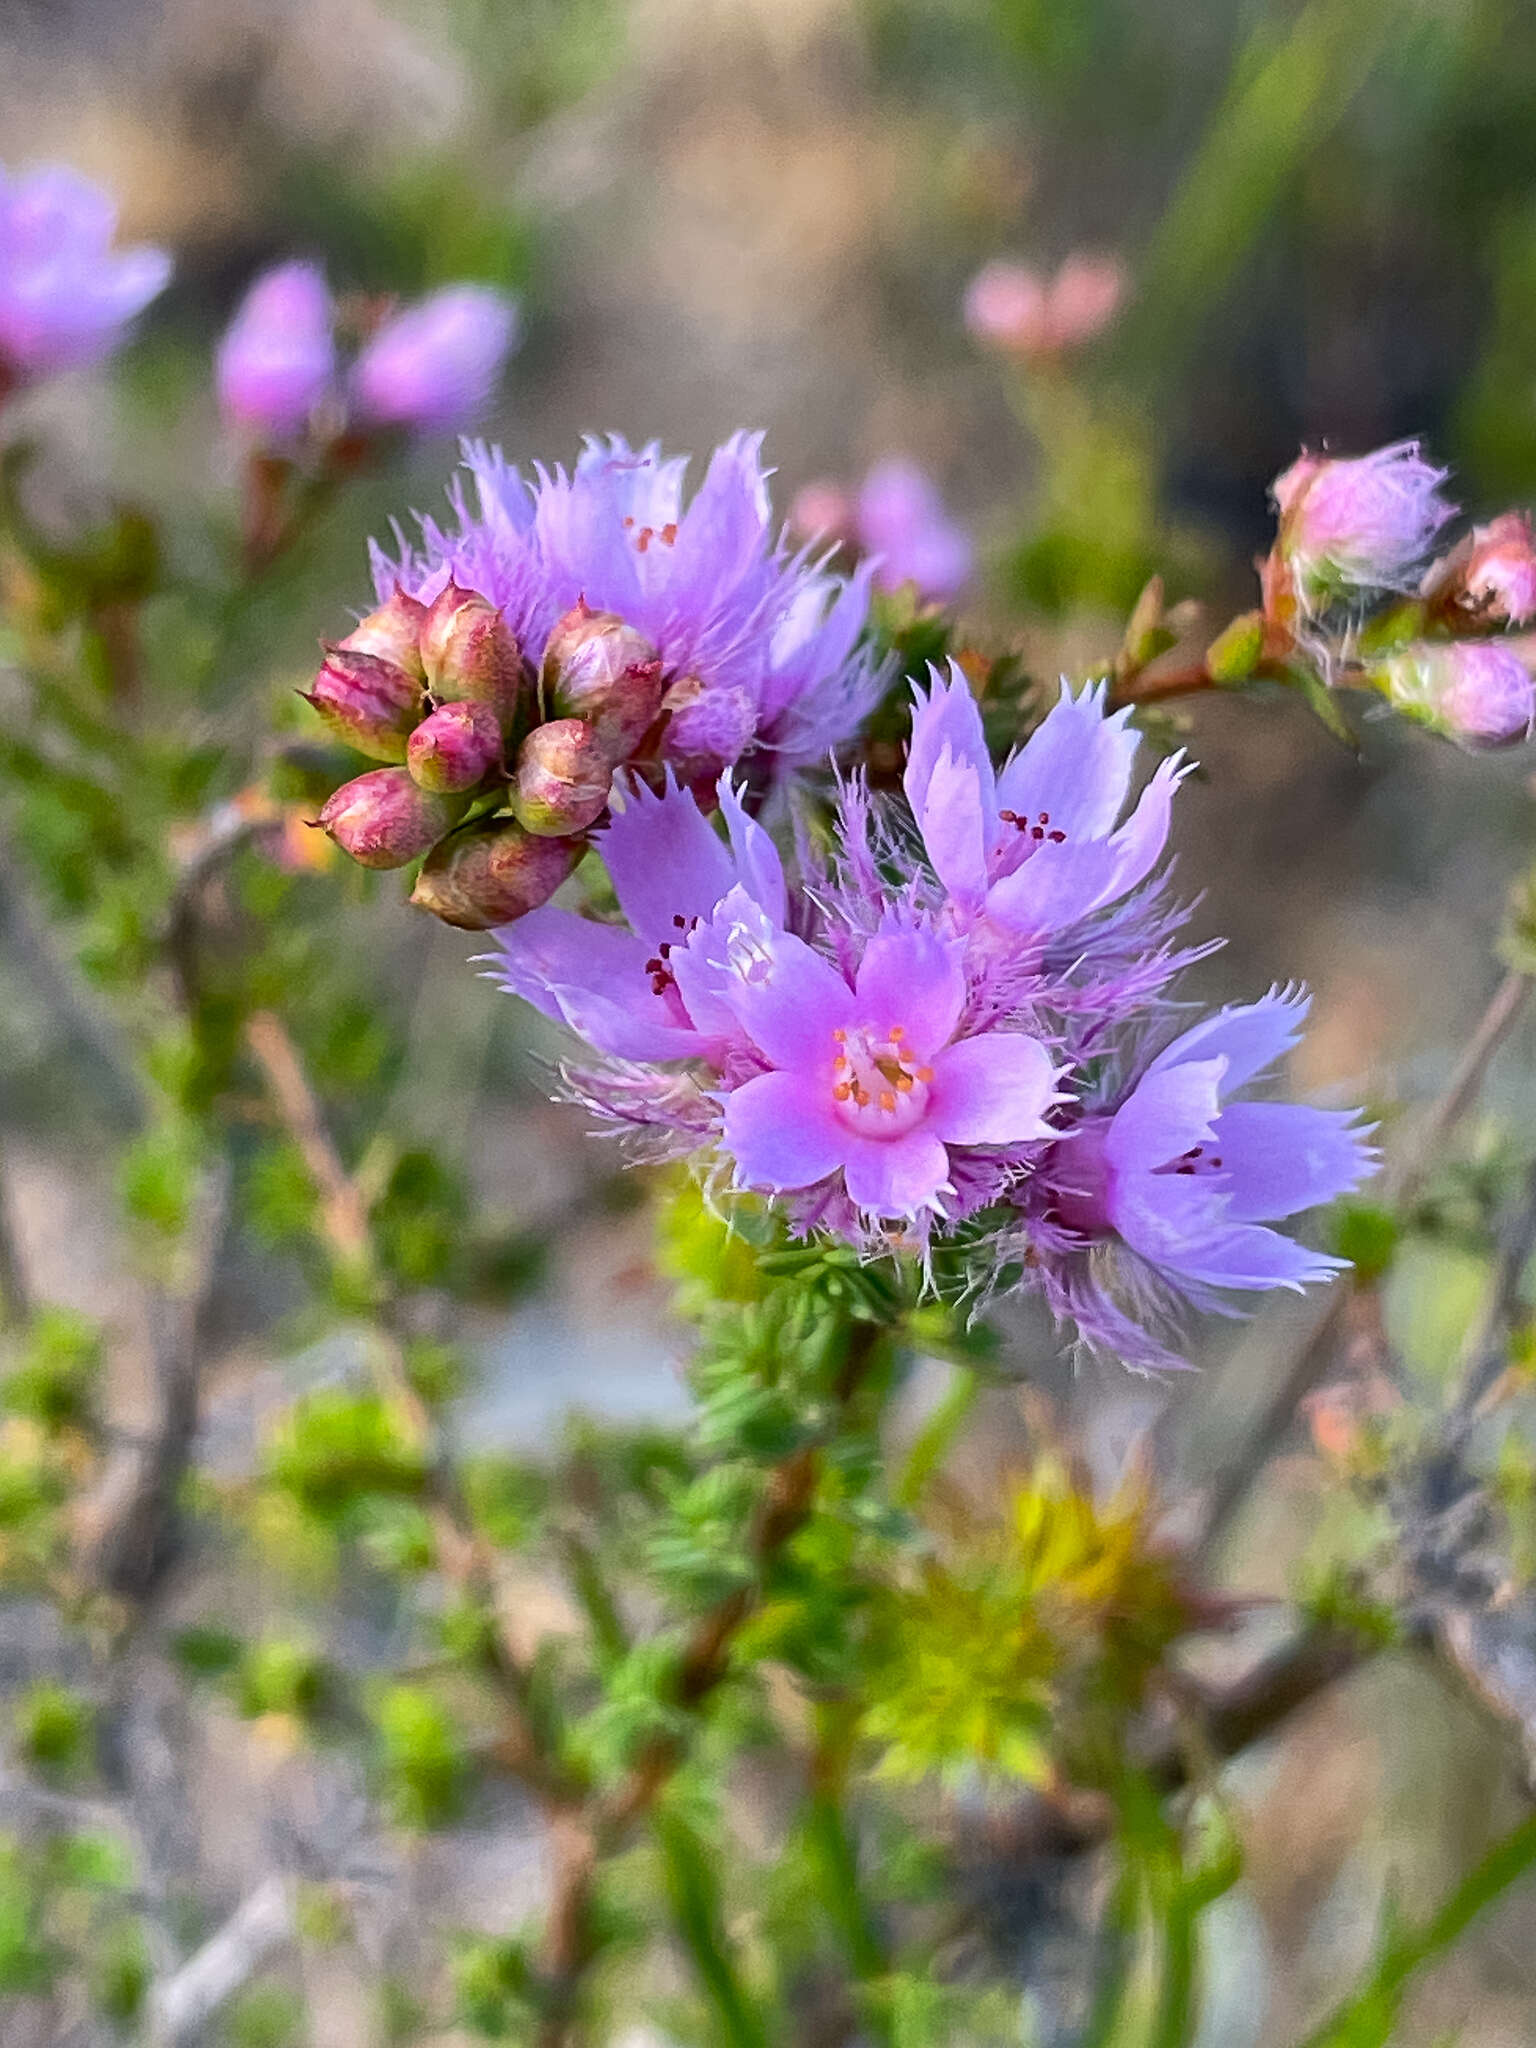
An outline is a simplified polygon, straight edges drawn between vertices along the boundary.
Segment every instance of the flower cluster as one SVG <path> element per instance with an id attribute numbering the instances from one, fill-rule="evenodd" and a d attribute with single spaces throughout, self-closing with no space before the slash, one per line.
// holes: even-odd
<path id="1" fill-rule="evenodd" d="M 475 444 L 466 451 L 468 486 L 455 486 L 451 529 L 426 520 L 415 548 L 397 533 L 395 551 L 375 550 L 375 581 L 381 599 L 397 585 L 429 602 L 450 579 L 483 595 L 502 610 L 521 646 L 541 647 L 578 605 L 612 616 L 660 662 L 661 755 L 684 781 L 712 780 L 752 748 L 762 748 L 782 768 L 818 760 L 854 730 L 877 696 L 882 677 L 860 644 L 868 608 L 869 571 L 840 578 L 813 556 L 788 549 L 773 524 L 759 434 L 738 434 L 715 451 L 691 503 L 683 500 L 687 458 L 665 458 L 655 444 L 633 451 L 621 437 L 588 441 L 572 471 L 537 469 L 529 481 L 496 450 Z"/>
<path id="2" fill-rule="evenodd" d="M 61 371 L 100 362 L 118 346 L 133 319 L 164 289 L 171 271 L 170 257 L 153 247 L 113 249 L 117 210 L 109 195 L 71 169 L 51 166 L 9 180 L 0 170 L 0 398 L 18 386 Z"/>
<path id="3" fill-rule="evenodd" d="M 865 578 L 839 579 L 772 544 L 756 441 L 742 437 L 718 451 L 691 506 L 680 503 L 681 465 L 615 445 L 590 449 L 574 475 L 542 475 L 530 489 L 494 456 L 471 454 L 481 486 L 481 520 L 464 519 L 452 542 L 428 526 L 425 558 L 380 565 L 381 607 L 328 652 L 308 701 L 337 737 L 387 766 L 354 779 L 332 795 L 317 822 L 365 866 L 400 867 L 426 855 L 411 900 L 453 924 L 476 929 L 505 923 L 542 904 L 572 869 L 608 805 L 616 772 L 628 767 L 712 792 L 719 774 L 757 746 L 791 759 L 846 736 L 879 681 L 877 668 L 857 645 L 867 605 Z"/>
<path id="4" fill-rule="evenodd" d="M 455 432 L 472 424 L 487 406 L 517 334 L 517 304 L 484 285 L 449 286 L 375 324 L 343 375 L 337 348 L 337 312 L 321 269 L 310 263 L 292 260 L 265 272 L 251 287 L 219 345 L 215 380 L 220 409 L 229 425 L 264 448 L 290 449 L 316 430 L 331 440 L 345 431 Z"/>
<path id="5" fill-rule="evenodd" d="M 1171 1036 L 1169 984 L 1190 955 L 1173 943 L 1180 918 L 1160 871 L 1183 762 L 1164 762 L 1130 803 L 1138 736 L 1097 690 L 1063 694 L 1027 745 L 995 771 L 974 698 L 957 667 L 916 695 L 903 807 L 881 807 L 858 778 L 842 785 L 829 854 L 802 845 L 800 887 L 791 890 L 776 846 L 726 775 L 719 783 L 720 833 L 689 790 L 632 783 L 598 840 L 625 926 L 545 905 L 498 934 L 493 969 L 504 986 L 580 1034 L 600 1058 L 566 1075 L 579 1100 L 662 1155 L 700 1156 L 719 1183 L 775 1198 L 800 1232 L 832 1231 L 870 1255 L 904 1247 L 936 1266 L 941 1247 L 958 1246 L 971 1287 L 1030 1286 L 1093 1342 L 1146 1369 L 1178 1362 L 1162 1334 L 1180 1301 L 1218 1307 L 1229 1293 L 1305 1284 L 1337 1265 L 1267 1226 L 1350 1189 L 1372 1164 L 1364 1133 L 1351 1115 L 1231 1098 L 1285 1053 L 1305 1005 L 1283 992 Z"/>
<path id="6" fill-rule="evenodd" d="M 1536 726 L 1536 691 L 1529 646 L 1508 633 L 1536 619 L 1536 546 L 1526 514 L 1511 511 L 1472 529 L 1447 551 L 1429 560 L 1455 510 L 1442 493 L 1448 474 L 1425 460 L 1417 442 L 1403 441 L 1354 459 L 1304 453 L 1271 486 L 1278 517 L 1275 544 L 1259 565 L 1262 606 L 1232 622 L 1206 652 L 1210 678 L 1227 685 L 1258 675 L 1375 691 L 1402 715 L 1471 749 L 1526 740 Z"/>

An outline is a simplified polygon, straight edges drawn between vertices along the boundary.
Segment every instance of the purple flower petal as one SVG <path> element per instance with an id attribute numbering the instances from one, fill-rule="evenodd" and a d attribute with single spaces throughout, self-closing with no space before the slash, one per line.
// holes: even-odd
<path id="1" fill-rule="evenodd" d="M 989 848 L 996 836 L 997 824 L 993 774 L 977 703 L 957 662 L 951 661 L 947 678 L 936 666 L 930 667 L 930 687 L 926 695 L 920 685 L 914 685 L 911 740 L 902 784 L 912 811 L 921 824 L 932 778 L 946 749 L 955 762 L 969 764 L 976 773 L 982 812 L 983 836 Z"/>
<path id="2" fill-rule="evenodd" d="M 1229 1006 L 1180 1036 L 1152 1061 L 1147 1074 L 1156 1074 L 1184 1062 L 1219 1057 L 1227 1061 L 1222 1092 L 1231 1093 L 1280 1060 L 1295 1045 L 1311 1001 L 1301 990 L 1275 990 L 1255 1004 Z"/>
<path id="3" fill-rule="evenodd" d="M 952 1038 L 965 1001 L 966 983 L 958 945 L 924 929 L 898 929 L 879 932 L 867 944 L 856 978 L 857 1005 L 861 1021 L 883 1033 L 899 1026 L 906 1044 L 917 1059 L 927 1062 Z"/>
<path id="4" fill-rule="evenodd" d="M 500 985 L 528 1001 L 543 1014 L 570 1026 L 599 1050 L 618 1058 L 649 1061 L 699 1056 L 702 1049 L 698 1032 L 652 991 L 646 964 L 649 946 L 631 934 L 545 905 L 496 933 L 497 954 L 491 956 Z"/>
<path id="5" fill-rule="evenodd" d="M 1220 1226 L 1178 1255 L 1165 1250 L 1161 1262 L 1194 1282 L 1213 1287 L 1240 1290 L 1260 1290 L 1281 1287 L 1299 1291 L 1306 1285 L 1328 1278 L 1345 1267 L 1346 1261 L 1313 1251 L 1278 1232 L 1256 1224 Z"/>
<path id="6" fill-rule="evenodd" d="M 849 1134 L 844 1175 L 848 1196 L 857 1208 L 877 1217 L 899 1217 L 913 1220 L 940 1207 L 939 1197 L 948 1189 L 949 1163 L 945 1146 L 929 1129 L 919 1126 L 902 1137 L 889 1140 L 863 1139 Z"/>
<path id="7" fill-rule="evenodd" d="M 998 803 L 1022 817 L 1035 817 L 1042 811 L 1074 841 L 1103 838 L 1112 831 L 1126 799 L 1140 736 L 1129 723 L 1129 709 L 1105 715 L 1105 687 L 1101 684 L 1074 694 L 1066 685 L 1046 718 L 998 776 Z"/>
<path id="8" fill-rule="evenodd" d="M 960 1041 L 935 1053 L 926 1127 L 946 1143 L 966 1145 L 1028 1144 L 1053 1134 L 1042 1118 L 1055 1099 L 1055 1068 L 1046 1047 L 1024 1034 L 993 1032 Z"/>
<path id="9" fill-rule="evenodd" d="M 842 1164 L 849 1137 L 832 1115 L 830 1093 L 819 1101 L 798 1074 L 778 1071 L 756 1077 L 731 1091 L 725 1099 L 722 1144 L 735 1161 L 738 1184 L 772 1192 L 805 1188 L 827 1177 Z"/>
<path id="10" fill-rule="evenodd" d="M 1019 868 L 995 882 L 987 893 L 986 907 L 991 916 L 1014 932 L 1044 935 L 1076 924 L 1115 894 L 1123 857 L 1111 839 L 1091 839 L 1077 842 L 1039 844 Z"/>
<path id="11" fill-rule="evenodd" d="M 1228 1197 L 1226 1213 L 1234 1223 L 1278 1219 L 1326 1203 L 1355 1186 L 1370 1171 L 1375 1155 L 1353 1112 L 1332 1112 L 1301 1105 L 1267 1102 L 1238 1102 L 1223 1109 L 1214 1126 L 1212 1144 L 1223 1162 L 1223 1179 Z"/>
<path id="12" fill-rule="evenodd" d="M 1117 1176 L 1144 1175 L 1175 1161 L 1196 1146 L 1212 1144 L 1226 1070 L 1219 1056 L 1202 1060 L 1186 1061 L 1161 1069 L 1152 1066 L 1114 1116 L 1105 1138 L 1105 1156 Z"/>
<path id="13" fill-rule="evenodd" d="M 815 1079 L 821 1093 L 830 1105 L 832 1062 L 838 1050 L 832 1032 L 851 1029 L 857 1020 L 855 995 L 832 964 L 797 937 L 777 930 L 744 902 L 742 919 L 734 926 L 727 943 L 726 973 L 718 991 L 746 1034 L 774 1066 L 797 1069 Z"/>
<path id="14" fill-rule="evenodd" d="M 692 794 L 671 784 L 659 798 L 637 779 L 631 779 L 624 793 L 623 809 L 614 808 L 607 826 L 596 841 L 622 909 L 634 932 L 652 948 L 662 941 L 680 942 L 694 918 L 706 922 L 737 879 L 729 851 L 700 811 Z"/>
<path id="15" fill-rule="evenodd" d="M 728 774 L 721 777 L 717 791 L 722 814 L 726 822 L 733 859 L 741 884 L 775 924 L 783 925 L 787 917 L 787 892 L 781 858 L 769 833 L 743 809 L 739 795 Z"/>
<path id="16" fill-rule="evenodd" d="M 329 388 L 334 373 L 333 308 L 322 271 L 314 264 L 293 261 L 266 272 L 251 286 L 217 349 L 214 381 L 224 419 L 279 441 L 298 435 Z"/>

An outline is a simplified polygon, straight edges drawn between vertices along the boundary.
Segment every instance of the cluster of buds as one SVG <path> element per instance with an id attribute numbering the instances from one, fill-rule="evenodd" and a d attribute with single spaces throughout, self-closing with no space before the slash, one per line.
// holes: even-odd
<path id="1" fill-rule="evenodd" d="M 1439 557 L 1429 559 L 1455 509 L 1441 493 L 1447 474 L 1424 459 L 1416 442 L 1401 442 L 1353 459 L 1304 453 L 1271 487 L 1279 521 L 1274 546 L 1259 565 L 1263 605 L 1234 621 L 1205 652 L 1209 679 L 1228 684 L 1266 673 L 1285 679 L 1308 675 L 1329 685 L 1374 690 L 1402 715 L 1468 748 L 1501 746 L 1527 739 L 1536 725 L 1535 647 L 1511 631 L 1536 620 L 1536 543 L 1526 514 L 1511 511 L 1471 531 Z"/>
<path id="2" fill-rule="evenodd" d="M 315 821 L 347 855 L 367 867 L 393 870 L 421 861 L 410 901 L 456 927 L 479 930 L 509 923 L 547 900 L 578 864 L 589 832 L 607 808 L 615 771 L 637 755 L 663 709 L 662 663 L 650 642 L 615 615 L 578 603 L 556 623 L 536 668 L 529 663 L 502 613 L 484 597 L 450 580 L 431 604 L 399 590 L 341 641 L 325 645 L 325 660 L 305 698 L 332 735 L 381 764 L 335 789 Z"/>

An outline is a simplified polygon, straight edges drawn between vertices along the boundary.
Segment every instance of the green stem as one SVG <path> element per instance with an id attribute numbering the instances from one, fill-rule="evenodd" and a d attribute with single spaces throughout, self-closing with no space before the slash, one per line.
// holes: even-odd
<path id="1" fill-rule="evenodd" d="M 1077 2048 L 1110 2048 L 1119 2036 L 1137 1952 L 1136 1933 L 1136 1882 L 1129 1864 L 1123 1864 L 1104 1914 L 1106 1961 L 1095 1991 L 1093 2006 Z"/>
<path id="2" fill-rule="evenodd" d="M 1139 300 L 1121 327 L 1117 358 L 1141 382 L 1173 376 L 1283 196 L 1299 177 L 1309 155 L 1340 120 L 1380 57 L 1402 12 L 1395 0 L 1310 0 L 1283 30 L 1267 9 L 1234 62 L 1227 92 L 1181 178 L 1140 268 Z"/>
<path id="3" fill-rule="evenodd" d="M 1425 1964 L 1454 1944 L 1478 1914 L 1502 1895 L 1536 1863 L 1536 1816 L 1530 1817 L 1492 1846 L 1425 1924 L 1390 1941 L 1362 1985 L 1302 2044 L 1302 2048 L 1342 2048 L 1357 2042 L 1384 2043 L 1410 1979 Z"/>
<path id="4" fill-rule="evenodd" d="M 653 1824 L 662 1855 L 675 1930 L 689 1956 L 703 1994 L 719 2023 L 721 2048 L 769 2048 L 770 2035 L 758 2002 L 742 1983 L 730 1951 L 715 1866 L 689 1825 L 672 1809 L 657 1812 Z"/>
<path id="5" fill-rule="evenodd" d="M 917 1506 L 933 1476 L 948 1453 L 972 1409 L 981 1387 L 976 1370 L 963 1366 L 953 1367 L 949 1384 L 913 1440 L 897 1480 L 894 1496 L 897 1504 L 908 1509 Z"/>
<path id="6" fill-rule="evenodd" d="M 842 1704 L 830 1704 L 818 1710 L 818 1736 L 812 1771 L 813 1781 L 804 1821 L 804 1836 L 829 1919 L 842 1944 L 855 1981 L 867 1995 L 860 2001 L 866 2032 L 882 2048 L 894 2048 L 895 2037 L 883 1994 L 891 1966 L 884 1940 L 861 1883 L 857 1847 L 848 1824 L 845 1805 L 849 1761 L 854 1735 L 853 1718 Z"/>

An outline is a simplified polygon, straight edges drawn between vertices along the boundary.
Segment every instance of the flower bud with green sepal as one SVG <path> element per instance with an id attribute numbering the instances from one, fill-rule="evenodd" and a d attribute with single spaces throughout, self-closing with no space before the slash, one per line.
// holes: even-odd
<path id="1" fill-rule="evenodd" d="M 502 821 L 458 834 L 433 849 L 419 874 L 410 901 L 459 929 L 485 930 L 513 921 L 546 902 L 574 870 L 586 848 L 582 839 L 535 836 L 514 822 Z"/>
<path id="2" fill-rule="evenodd" d="M 337 644 L 326 648 L 327 657 L 310 691 L 300 693 L 333 735 L 358 752 L 375 759 L 398 764 L 406 759 L 408 738 L 426 710 L 421 682 L 400 664 L 382 655 Z"/>
<path id="3" fill-rule="evenodd" d="M 520 646 L 501 612 L 483 596 L 450 581 L 429 607 L 421 630 L 420 647 L 428 689 L 439 703 L 472 701 L 489 706 L 506 734 L 513 732 L 525 700 L 525 681 Z"/>
<path id="4" fill-rule="evenodd" d="M 541 670 L 543 701 L 558 719 L 580 718 L 591 726 L 612 765 L 629 759 L 658 715 L 663 691 L 662 665 L 654 644 L 615 613 L 591 609 L 582 599 L 557 622 L 545 646 Z"/>
<path id="5" fill-rule="evenodd" d="M 594 728 L 578 718 L 563 718 L 539 726 L 526 738 L 519 754 L 510 801 L 515 817 L 526 830 L 540 836 L 563 836 L 581 832 L 596 821 L 608 804 L 614 769 Z"/>
<path id="6" fill-rule="evenodd" d="M 502 762 L 503 736 L 496 714 L 488 704 L 467 701 L 444 704 L 428 715 L 410 736 L 406 758 L 411 776 L 424 789 L 440 795 L 472 791 Z"/>
<path id="7" fill-rule="evenodd" d="M 464 810 L 464 801 L 423 790 L 404 767 L 377 769 L 352 780 L 333 793 L 315 821 L 344 852 L 364 866 L 380 869 L 400 868 L 429 850 L 451 827 Z"/>

